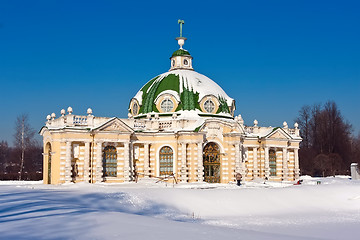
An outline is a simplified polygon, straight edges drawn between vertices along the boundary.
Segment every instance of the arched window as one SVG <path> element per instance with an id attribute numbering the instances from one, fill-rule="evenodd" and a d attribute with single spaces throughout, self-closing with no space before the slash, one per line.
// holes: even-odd
<path id="1" fill-rule="evenodd" d="M 165 112 L 169 112 L 174 108 L 174 104 L 170 99 L 166 99 L 162 101 L 160 105 L 162 111 Z"/>
<path id="2" fill-rule="evenodd" d="M 134 116 L 138 114 L 139 107 L 137 103 L 135 101 L 132 107 L 132 113 Z"/>
<path id="3" fill-rule="evenodd" d="M 210 99 L 209 99 L 205 101 L 204 104 L 204 108 L 208 113 L 212 113 L 214 111 L 215 107 L 215 106 L 214 102 Z"/>
<path id="4" fill-rule="evenodd" d="M 269 151 L 269 162 L 270 172 L 270 176 L 274 176 L 278 175 L 276 173 L 276 151 L 272 149 L 270 150 Z"/>
<path id="5" fill-rule="evenodd" d="M 107 177 L 116 177 L 117 175 L 117 152 L 115 147 L 111 146 L 106 146 L 103 152 L 103 168 L 104 176 Z"/>
<path id="6" fill-rule="evenodd" d="M 203 154 L 204 175 L 204 179 L 206 182 L 213 183 L 220 183 L 220 151 L 219 147 L 216 143 L 212 142 L 210 142 L 204 147 Z"/>
<path id="7" fill-rule="evenodd" d="M 160 149 L 159 160 L 160 164 L 160 176 L 165 175 L 169 175 L 173 174 L 173 151 L 170 147 L 166 146 Z"/>

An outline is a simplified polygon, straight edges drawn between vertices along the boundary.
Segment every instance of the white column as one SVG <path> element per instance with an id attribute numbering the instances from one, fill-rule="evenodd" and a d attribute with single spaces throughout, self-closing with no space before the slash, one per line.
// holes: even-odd
<path id="1" fill-rule="evenodd" d="M 243 164 L 243 168 L 244 172 L 242 175 L 243 175 L 244 181 L 246 179 L 249 171 L 248 166 L 247 167 L 246 162 L 248 162 L 249 151 L 248 147 L 245 147 L 245 154 L 244 154 L 245 156 L 242 163 Z"/>
<path id="2" fill-rule="evenodd" d="M 85 153 L 84 160 L 84 171 L 83 169 L 84 173 L 83 173 L 84 175 L 84 182 L 89 182 L 89 169 L 90 153 L 90 142 L 85 142 L 85 150 L 84 155 Z"/>
<path id="3" fill-rule="evenodd" d="M 72 174 L 71 160 L 71 150 L 72 152 L 71 146 L 72 142 L 68 141 L 66 143 L 66 149 L 65 166 L 65 183 L 69 183 L 72 181 L 71 172 Z"/>
<path id="4" fill-rule="evenodd" d="M 182 154 L 181 169 L 181 180 L 182 182 L 186 182 L 187 180 L 187 173 L 186 158 L 187 158 L 186 153 L 186 143 L 181 143 Z"/>
<path id="5" fill-rule="evenodd" d="M 283 149 L 282 156 L 283 161 L 282 165 L 283 173 L 283 178 L 284 180 L 288 180 L 288 166 L 287 162 L 288 164 L 287 152 L 287 148 L 283 148 L 282 151 Z"/>
<path id="6" fill-rule="evenodd" d="M 102 182 L 103 172 L 103 167 L 102 160 L 103 162 L 102 156 L 103 158 L 102 147 L 102 142 L 100 141 L 99 140 L 96 144 L 96 160 L 95 177 L 95 181 L 98 182 Z"/>
<path id="7" fill-rule="evenodd" d="M 197 176 L 197 181 L 199 182 L 203 182 L 203 174 L 204 176 L 203 168 L 204 170 L 203 163 L 203 153 L 202 142 L 199 142 L 197 147 L 198 148 L 198 152 L 197 156 L 198 154 L 197 161 L 198 159 Z"/>
<path id="8" fill-rule="evenodd" d="M 266 176 L 269 180 L 270 173 L 269 164 L 269 148 L 267 147 L 264 148 L 265 154 L 265 178 Z"/>
<path id="9" fill-rule="evenodd" d="M 240 172 L 245 179 L 246 168 L 245 164 L 246 156 L 246 152 L 243 151 L 243 147 L 244 146 L 240 145 Z"/>
<path id="10" fill-rule="evenodd" d="M 232 180 L 236 180 L 235 177 L 236 173 L 240 173 L 241 172 L 240 159 L 240 143 L 235 143 L 235 175 L 233 177 L 235 178 Z"/>
<path id="11" fill-rule="evenodd" d="M 150 167 L 149 158 L 149 144 L 145 143 L 144 146 L 144 174 L 145 176 L 143 177 L 148 177 L 149 175 L 149 165 Z"/>
<path id="12" fill-rule="evenodd" d="M 294 159 L 295 163 L 293 164 L 295 164 L 294 175 L 295 180 L 297 180 L 299 177 L 300 173 L 299 164 L 298 153 L 298 149 L 294 149 Z"/>
<path id="13" fill-rule="evenodd" d="M 257 178 L 258 176 L 259 171 L 257 155 L 258 155 L 257 152 L 257 147 L 254 147 L 253 150 L 253 178 Z M 260 165 L 261 163 L 261 158 L 260 160 Z"/>
<path id="14" fill-rule="evenodd" d="M 126 142 L 124 142 L 124 177 L 125 181 L 130 181 L 130 142 L 128 141 Z"/>

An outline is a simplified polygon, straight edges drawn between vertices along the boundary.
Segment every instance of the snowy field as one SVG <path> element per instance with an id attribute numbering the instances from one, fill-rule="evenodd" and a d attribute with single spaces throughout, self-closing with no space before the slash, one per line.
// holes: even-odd
<path id="1" fill-rule="evenodd" d="M 317 179 L 303 176 L 303 185 L 296 186 L 291 184 L 254 182 L 238 187 L 233 184 L 173 184 L 156 183 L 150 180 L 143 180 L 138 183 L 110 184 L 71 184 L 55 186 L 44 185 L 40 182 L 0 182 L 0 239 L 169 239 L 173 240 L 182 239 L 222 239 L 269 239 L 273 240 L 290 239 L 360 239 L 360 182 L 339 176 Z M 320 185 L 315 184 L 319 179 Z"/>

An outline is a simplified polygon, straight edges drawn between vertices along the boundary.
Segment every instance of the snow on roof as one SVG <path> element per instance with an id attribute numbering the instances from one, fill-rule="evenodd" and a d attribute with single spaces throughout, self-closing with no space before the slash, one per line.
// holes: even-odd
<path id="1" fill-rule="evenodd" d="M 147 90 L 147 93 L 152 88 L 154 84 L 161 81 L 169 75 L 174 74 L 179 77 L 179 83 L 180 95 L 183 91 L 183 86 L 194 91 L 199 93 L 199 100 L 201 100 L 204 96 L 209 95 L 213 95 L 217 97 L 221 97 L 225 99 L 228 105 L 230 107 L 235 99 L 230 98 L 220 86 L 212 80 L 204 75 L 192 70 L 178 69 L 180 70 L 175 70 L 169 71 L 158 76 L 155 80 Z M 134 97 L 138 100 L 141 105 L 142 103 L 142 97 L 143 93 L 141 89 Z"/>
<path id="2" fill-rule="evenodd" d="M 175 91 L 171 90 L 166 90 L 161 93 L 162 94 L 169 94 L 175 97 L 176 100 L 180 102 L 180 98 L 179 94 Z M 157 101 L 160 96 L 161 95 L 158 95 L 155 100 L 156 103 Z"/>

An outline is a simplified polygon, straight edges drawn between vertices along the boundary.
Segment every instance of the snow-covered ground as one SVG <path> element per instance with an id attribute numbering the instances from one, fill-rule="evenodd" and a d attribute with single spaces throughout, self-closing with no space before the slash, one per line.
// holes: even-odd
<path id="1" fill-rule="evenodd" d="M 295 185 L 280 183 L 251 182 L 239 187 L 233 184 L 180 184 L 176 185 L 160 183 L 156 183 L 151 180 L 143 180 L 138 183 L 110 184 L 71 184 L 55 186 L 44 185 L 40 182 L 0 182 L 0 239 L 175 239 L 250 239 L 358 239 L 360 235 L 360 181 L 350 180 L 346 176 L 332 178 L 319 178 L 303 177 L 303 185 Z M 316 181 L 322 181 L 319 186 Z"/>

